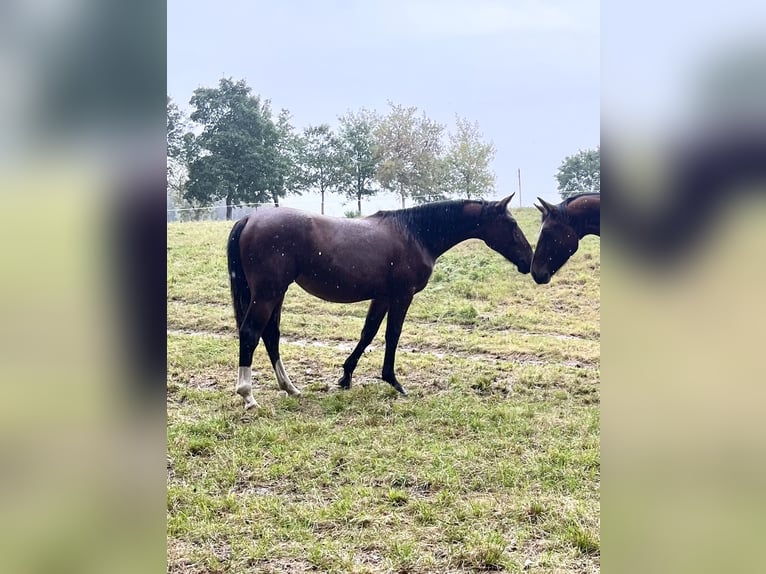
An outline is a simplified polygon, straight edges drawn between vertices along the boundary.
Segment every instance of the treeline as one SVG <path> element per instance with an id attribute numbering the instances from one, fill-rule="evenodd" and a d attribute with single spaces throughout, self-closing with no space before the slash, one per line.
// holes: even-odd
<path id="1" fill-rule="evenodd" d="M 291 114 L 283 108 L 278 114 L 272 110 L 270 101 L 255 94 L 245 82 L 223 77 L 216 88 L 197 88 L 190 100 L 191 113 L 187 118 L 169 96 L 167 102 L 168 189 L 173 201 L 196 207 L 209 206 L 224 199 L 229 220 L 235 206 L 254 203 L 278 203 L 287 194 L 319 193 L 322 214 L 326 193 L 336 193 L 356 202 L 357 210 L 361 214 L 363 199 L 382 192 L 397 193 L 404 208 L 409 201 L 416 203 L 448 198 L 489 196 L 494 192 L 495 176 L 489 166 L 496 152 L 493 143 L 484 141 L 477 123 L 456 116 L 456 131 L 447 133 L 444 125 L 430 119 L 415 107 L 405 107 L 390 102 L 385 114 L 362 108 L 339 116 L 336 129 L 325 123 L 298 130 L 291 124 Z"/>

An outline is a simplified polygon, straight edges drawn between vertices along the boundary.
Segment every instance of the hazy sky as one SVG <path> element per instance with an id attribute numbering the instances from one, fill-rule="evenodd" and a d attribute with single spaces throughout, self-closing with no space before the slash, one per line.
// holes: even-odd
<path id="1" fill-rule="evenodd" d="M 529 206 L 536 196 L 557 200 L 554 172 L 565 156 L 599 144 L 599 3 L 594 0 L 563 1 L 465 0 L 324 0 L 220 1 L 168 0 L 168 94 L 185 109 L 195 87 L 216 85 L 222 76 L 246 80 L 256 93 L 271 100 L 273 109 L 288 108 L 297 128 L 320 123 L 335 125 L 338 114 L 364 107 L 386 112 L 388 100 L 407 106 L 415 106 L 453 130 L 455 113 L 478 122 L 486 140 L 491 140 L 498 150 L 492 167 L 497 175 L 497 197 L 518 191 L 517 169 L 521 168 L 523 205 Z M 387 194 L 362 206 L 365 213 L 399 206 L 395 195 Z M 317 198 L 289 199 L 284 203 L 318 210 Z M 338 199 L 330 202 L 330 213 L 340 214 L 354 206 Z"/>
<path id="2" fill-rule="evenodd" d="M 602 118 L 611 134 L 617 128 L 628 135 L 644 132 L 665 134 L 675 128 L 710 120 L 712 111 L 705 107 L 705 81 L 712 74 L 732 71 L 745 55 L 757 58 L 757 71 L 766 70 L 766 45 L 764 27 L 766 20 L 766 4 L 747 2 L 713 3 L 700 10 L 699 4 L 688 1 L 645 0 L 640 3 L 614 2 L 604 3 L 601 10 L 603 23 L 602 54 Z M 748 78 L 734 76 L 725 78 L 732 93 L 745 90 L 749 87 L 732 79 L 750 79 L 757 85 L 764 86 L 763 73 L 755 74 Z M 762 97 L 759 108 L 763 110 Z"/>

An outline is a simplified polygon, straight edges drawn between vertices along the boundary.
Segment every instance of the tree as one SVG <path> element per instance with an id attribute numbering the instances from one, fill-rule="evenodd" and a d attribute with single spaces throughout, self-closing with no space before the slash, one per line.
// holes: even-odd
<path id="1" fill-rule="evenodd" d="M 189 163 L 196 153 L 194 134 L 189 131 L 189 120 L 168 95 L 167 100 L 167 194 L 169 198 L 168 205 L 179 206 L 187 208 L 193 207 L 183 196 L 186 183 L 188 179 Z M 190 212 L 186 211 L 180 216 L 181 220 L 188 216 L 197 217 L 201 214 L 196 211 Z"/>
<path id="2" fill-rule="evenodd" d="M 593 149 L 581 150 L 577 153 L 564 159 L 555 176 L 558 183 L 558 191 L 563 199 L 580 193 L 591 192 L 600 192 L 600 146 Z"/>
<path id="3" fill-rule="evenodd" d="M 477 122 L 470 123 L 467 119 L 456 118 L 457 132 L 449 135 L 450 144 L 445 157 L 445 189 L 448 194 L 469 198 L 480 198 L 489 195 L 494 191 L 495 181 L 495 175 L 490 169 L 489 165 L 495 155 L 495 146 L 490 142 L 484 142 Z"/>
<path id="4" fill-rule="evenodd" d="M 175 202 L 180 198 L 179 194 L 181 190 L 185 177 L 185 170 L 182 163 L 183 141 L 183 136 L 186 129 L 187 121 L 183 114 L 178 107 L 168 95 L 167 97 L 167 129 L 166 133 L 167 137 L 167 179 L 168 193 Z"/>
<path id="5" fill-rule="evenodd" d="M 272 120 L 269 100 L 264 103 L 263 109 L 265 120 L 264 143 L 265 148 L 263 160 L 269 169 L 264 170 L 266 190 L 269 194 L 275 206 L 279 207 L 279 199 L 285 196 L 288 191 L 297 191 L 300 186 L 300 178 L 298 172 L 298 167 L 300 148 L 300 142 L 290 122 L 291 114 L 285 109 L 281 110 L 276 122 Z"/>
<path id="6" fill-rule="evenodd" d="M 183 136 L 187 127 L 187 121 L 184 115 L 175 103 L 173 102 L 171 97 L 167 95 L 167 157 L 175 159 L 181 156 Z M 170 164 L 167 168 L 170 169 Z"/>
<path id="7" fill-rule="evenodd" d="M 299 186 L 304 189 L 318 189 L 321 197 L 321 213 L 324 214 L 325 192 L 339 189 L 341 178 L 340 143 L 328 124 L 322 124 L 318 126 L 309 126 L 304 130 L 299 153 Z"/>
<path id="8" fill-rule="evenodd" d="M 374 134 L 379 120 L 374 112 L 362 108 L 357 113 L 349 112 L 339 118 L 339 126 L 338 137 L 339 153 L 338 157 L 339 165 L 339 189 L 350 198 L 357 200 L 358 214 L 362 212 L 361 203 L 363 198 L 375 195 L 378 191 L 373 184 L 379 161 Z"/>
<path id="9" fill-rule="evenodd" d="M 189 201 L 208 206 L 218 199 L 225 199 L 227 218 L 231 219 L 232 207 L 244 203 L 261 203 L 272 199 L 278 206 L 278 198 L 285 193 L 292 164 L 292 139 L 288 113 L 284 110 L 275 123 L 272 117 L 269 102 L 251 94 L 251 90 L 243 80 L 235 82 L 224 77 L 217 88 L 198 88 L 190 100 L 193 109 L 191 119 L 200 125 L 201 131 L 193 142 L 194 156 L 189 163 L 189 177 L 184 196 Z"/>
<path id="10" fill-rule="evenodd" d="M 415 186 L 411 194 L 414 203 L 422 203 L 446 199 L 448 195 L 444 188 L 447 174 L 447 166 L 445 160 L 442 140 L 445 126 L 429 119 L 423 114 L 418 123 L 418 141 L 420 148 L 416 162 L 416 171 Z"/>
<path id="11" fill-rule="evenodd" d="M 375 176 L 384 188 L 399 194 L 404 209 L 407 196 L 418 202 L 427 201 L 444 197 L 439 189 L 444 172 L 441 156 L 442 152 L 441 136 L 445 127 L 429 119 L 424 115 L 417 117 L 417 107 L 405 107 L 389 102 L 390 111 L 380 122 L 375 132 L 380 161 Z"/>

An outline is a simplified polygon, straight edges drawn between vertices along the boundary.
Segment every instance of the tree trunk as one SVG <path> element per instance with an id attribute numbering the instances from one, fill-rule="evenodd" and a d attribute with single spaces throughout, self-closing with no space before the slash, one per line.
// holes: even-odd
<path id="1" fill-rule="evenodd" d="M 401 202 L 401 206 L 403 210 L 405 207 L 405 196 L 404 191 L 400 189 Z"/>
<path id="2" fill-rule="evenodd" d="M 231 195 L 228 195 L 226 199 L 226 219 L 231 221 L 232 217 L 232 199 Z"/>
<path id="3" fill-rule="evenodd" d="M 276 191 L 272 192 L 272 197 L 275 207 L 279 207 L 279 199 L 278 195 Z"/>
<path id="4" fill-rule="evenodd" d="M 361 217 L 361 199 L 363 194 L 364 188 L 364 180 L 359 172 L 357 167 L 357 191 L 358 213 Z"/>
<path id="5" fill-rule="evenodd" d="M 324 215 L 325 195 L 325 193 L 323 189 L 321 191 L 320 189 L 321 199 L 321 209 L 320 213 L 323 215 Z"/>

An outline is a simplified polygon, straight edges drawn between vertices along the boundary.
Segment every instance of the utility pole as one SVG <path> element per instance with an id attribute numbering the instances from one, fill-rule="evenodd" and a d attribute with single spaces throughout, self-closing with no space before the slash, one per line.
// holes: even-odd
<path id="1" fill-rule="evenodd" d="M 519 207 L 522 207 L 522 203 L 521 184 L 521 177 L 520 168 L 518 168 L 518 181 L 519 201 Z"/>

